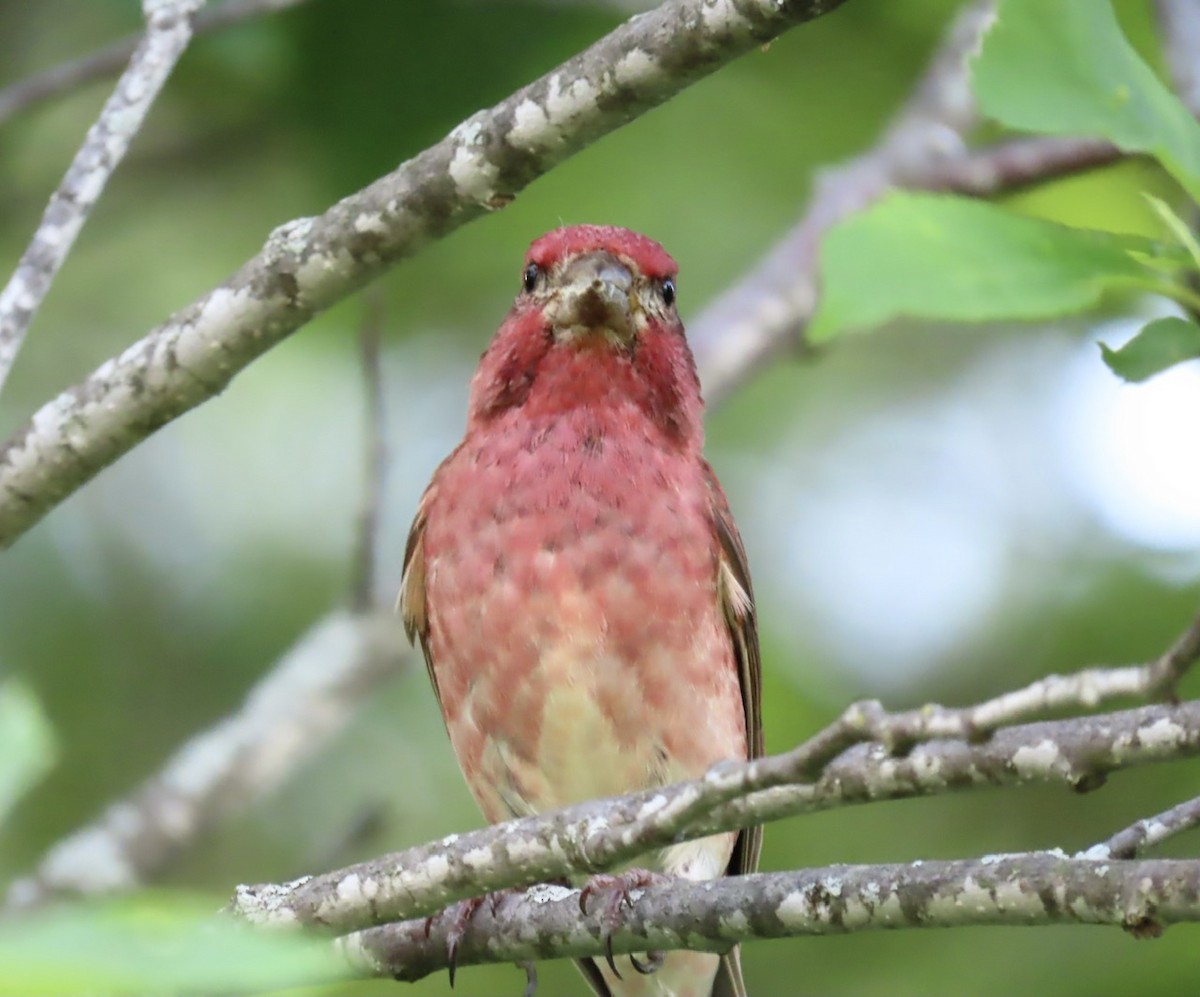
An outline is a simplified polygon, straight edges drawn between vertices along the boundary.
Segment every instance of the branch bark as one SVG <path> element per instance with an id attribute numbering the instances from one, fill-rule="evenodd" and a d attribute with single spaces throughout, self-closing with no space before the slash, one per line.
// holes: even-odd
<path id="1" fill-rule="evenodd" d="M 738 943 L 764 939 L 903 928 L 941 928 L 987 925 L 1032 926 L 1067 923 L 1118 926 L 1138 936 L 1157 935 L 1169 924 L 1200 921 L 1200 860 L 1096 861 L 1054 851 L 986 857 L 967 861 L 931 861 L 899 865 L 835 866 L 822 869 L 749 875 L 702 883 L 680 880 L 648 887 L 619 913 L 619 925 L 611 936 L 611 951 L 619 955 L 681 948 L 722 953 Z M 462 965 L 568 957 L 602 957 L 606 951 L 604 918 L 580 913 L 578 891 L 559 886 L 542 886 L 483 905 L 467 925 L 457 946 L 456 963 Z M 413 981 L 448 967 L 447 919 L 419 919 L 381 926 L 340 939 L 335 943 L 359 973 Z"/>
<path id="2" fill-rule="evenodd" d="M 1097 788 L 1111 770 L 1200 755 L 1200 700 L 1173 706 L 1155 706 L 1098 716 L 1037 723 L 1001 729 L 981 745 L 958 739 L 929 741 L 898 758 L 877 742 L 844 750 L 857 722 L 844 717 L 791 752 L 750 762 L 716 766 L 705 778 L 505 823 L 448 838 L 332 872 L 287 883 L 239 887 L 230 909 L 256 924 L 316 925 L 342 934 L 385 922 L 426 916 L 463 897 L 605 869 L 662 845 L 837 806 L 1031 782 L 1058 783 L 1079 791 Z M 816 765 L 820 778 L 803 781 Z"/>
<path id="3" fill-rule="evenodd" d="M 87 135 L 58 189 L 52 196 L 36 232 L 7 285 L 0 292 L 0 388 L 1 392 L 32 320 L 93 207 L 141 127 L 150 108 L 188 44 L 192 35 L 191 18 L 206 0 L 142 0 L 147 28 L 118 84 Z"/>
<path id="4" fill-rule="evenodd" d="M 665 100 L 732 59 L 797 24 L 829 12 L 844 0 L 671 0 L 631 20 L 538 81 L 461 123 L 445 139 L 316 218 L 295 219 L 272 232 L 262 250 L 227 280 L 45 406 L 0 449 L 0 548 L 6 547 L 63 498 L 162 425 L 221 391 L 238 371 L 325 308 L 356 290 L 387 267 L 485 212 L 503 207 L 534 179 L 595 140 Z"/>
<path id="5" fill-rule="evenodd" d="M 115 802 L 95 821 L 54 845 L 31 874 L 11 884 L 5 903 L 11 908 L 29 907 L 59 895 L 108 893 L 132 889 L 149 881 L 209 827 L 267 793 L 339 731 L 363 700 L 363 691 L 395 671 L 412 655 L 399 620 L 392 614 L 338 612 L 315 625 L 250 693 L 239 711 L 181 746 L 162 768 L 127 798 Z"/>
<path id="6" fill-rule="evenodd" d="M 1138 857 L 1145 851 L 1176 835 L 1200 826 L 1200 796 L 1177 805 L 1153 817 L 1145 818 L 1122 830 L 1104 842 L 1088 850 L 1085 857 L 1092 858 L 1132 859 Z"/>

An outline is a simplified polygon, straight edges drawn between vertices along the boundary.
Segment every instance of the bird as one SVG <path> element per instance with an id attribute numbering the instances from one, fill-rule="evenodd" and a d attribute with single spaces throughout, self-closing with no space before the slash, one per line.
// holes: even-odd
<path id="1" fill-rule="evenodd" d="M 470 791 L 490 823 L 702 776 L 715 762 L 759 757 L 763 750 L 760 655 L 754 599 L 745 550 L 724 492 L 704 453 L 703 401 L 696 367 L 677 308 L 677 264 L 658 242 L 623 227 L 577 224 L 553 230 L 534 241 L 525 256 L 516 300 L 484 352 L 472 379 L 464 438 L 435 471 L 408 534 L 398 605 L 410 640 L 420 644 L 452 746 Z M 743 997 L 745 990 L 737 948 L 723 955 L 685 951 L 577 963 L 599 997 Z M 703 880 L 756 871 L 761 847 L 761 827 L 672 845 L 637 861 L 649 873 Z"/>

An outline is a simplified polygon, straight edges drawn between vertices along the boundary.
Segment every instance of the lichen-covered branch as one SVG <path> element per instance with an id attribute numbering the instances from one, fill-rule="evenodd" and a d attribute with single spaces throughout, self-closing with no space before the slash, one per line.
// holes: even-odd
<path id="1" fill-rule="evenodd" d="M 612 935 L 612 952 L 622 954 L 683 948 L 721 953 L 736 943 L 767 939 L 891 929 L 1087 924 L 1120 927 L 1138 936 L 1160 933 L 1168 924 L 1200 921 L 1200 860 L 1096 861 L 1053 851 L 987 857 L 968 861 L 928 861 L 909 864 L 850 866 L 750 875 L 703 883 L 680 880 L 648 887 L 619 915 L 620 924 Z M 456 963 L 462 965 L 567 957 L 604 956 L 606 948 L 600 916 L 580 914 L 578 891 L 559 886 L 537 886 L 522 894 L 508 895 L 481 907 L 468 924 L 457 949 Z M 379 926 L 338 940 L 336 944 L 361 974 L 413 981 L 447 968 L 446 919 L 419 919 Z"/>
<path id="2" fill-rule="evenodd" d="M 33 237 L 10 280 L 0 293 L 0 391 L 24 340 L 26 332 L 85 221 L 140 128 L 150 108 L 191 38 L 191 17 L 206 0 L 142 0 L 147 28 L 118 84 L 89 131 L 58 189 L 54 192 Z"/>
<path id="3" fill-rule="evenodd" d="M 38 104 L 115 73 L 131 59 L 142 37 L 137 33 L 108 44 L 84 57 L 59 64 L 12 83 L 0 89 L 0 127 L 15 115 Z M 263 14 L 274 12 L 298 5 L 306 0 L 227 0 L 197 11 L 192 24 L 194 36 L 212 32 Z"/>
<path id="4" fill-rule="evenodd" d="M 381 923 L 427 915 L 462 897 L 603 869 L 668 843 L 836 806 L 1030 782 L 1058 783 L 1076 790 L 1094 789 L 1115 769 L 1200 755 L 1200 700 L 1171 705 L 1003 728 L 982 744 L 961 739 L 929 741 L 898 758 L 877 742 L 842 751 L 854 727 L 843 718 L 792 752 L 747 763 L 725 763 L 702 779 L 582 805 L 462 834 L 340 870 L 283 884 L 239 887 L 230 909 L 256 923 L 317 925 L 342 933 Z M 819 763 L 821 772 L 815 781 L 794 781 L 809 778 Z"/>
<path id="5" fill-rule="evenodd" d="M 1106 841 L 1092 847 L 1084 853 L 1085 857 L 1093 858 L 1132 859 L 1138 857 L 1145 851 L 1176 835 L 1200 826 L 1200 796 L 1179 804 L 1157 815 L 1142 819 L 1116 833 Z"/>
<path id="6" fill-rule="evenodd" d="M 664 101 L 718 67 L 794 25 L 828 12 L 844 0 L 669 0 L 656 9 L 636 17 L 544 77 L 464 121 L 443 140 L 315 218 L 296 219 L 273 232 L 260 252 L 227 280 L 45 406 L 0 449 L 0 548 L 7 546 L 63 498 L 159 427 L 221 391 L 238 371 L 325 308 L 351 293 L 387 267 L 486 211 L 503 207 L 533 180 L 591 142 Z"/>
<path id="7" fill-rule="evenodd" d="M 311 629 L 248 695 L 240 710 L 181 746 L 161 769 L 128 797 L 113 803 L 97 820 L 54 845 L 32 873 L 9 887 L 7 906 L 26 907 L 60 895 L 109 893 L 142 886 L 212 825 L 263 796 L 327 742 L 363 702 L 362 691 L 398 669 L 410 653 L 400 622 L 391 614 L 337 612 Z"/>

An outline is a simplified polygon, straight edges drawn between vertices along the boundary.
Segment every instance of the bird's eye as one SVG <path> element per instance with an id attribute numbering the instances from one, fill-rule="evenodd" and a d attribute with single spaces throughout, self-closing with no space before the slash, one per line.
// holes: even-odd
<path id="1" fill-rule="evenodd" d="M 527 293 L 531 293 L 536 287 L 540 273 L 540 269 L 536 263 L 529 263 L 525 269 L 522 276 L 522 284 L 523 290 Z"/>
<path id="2" fill-rule="evenodd" d="M 675 303 L 676 297 L 676 287 L 674 279 L 667 277 L 661 283 L 661 293 L 663 301 L 666 306 L 670 307 Z"/>

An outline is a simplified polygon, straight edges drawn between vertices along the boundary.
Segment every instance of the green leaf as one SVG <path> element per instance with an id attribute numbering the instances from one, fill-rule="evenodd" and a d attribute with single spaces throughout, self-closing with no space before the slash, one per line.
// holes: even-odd
<path id="1" fill-rule="evenodd" d="M 0 683 L 0 825 L 18 800 L 50 770 L 56 758 L 56 746 L 52 730 L 34 694 L 24 684 L 12 679 Z"/>
<path id="2" fill-rule="evenodd" d="M 974 85 L 983 113 L 1009 126 L 1031 132 L 1082 134 L 1107 138 L 1124 151 L 1152 153 L 1194 199 L 1200 200 L 1200 125 L 1179 99 L 1157 78 L 1124 37 L 1108 0 L 1002 0 L 996 22 L 986 36 L 974 69 Z"/>
<path id="3" fill-rule="evenodd" d="M 1163 253 L 1163 248 L 1141 237 L 1077 229 L 1017 215 L 985 202 L 945 196 L 897 193 L 839 224 L 824 237 L 820 255 L 822 298 L 807 334 L 812 342 L 827 340 L 845 330 L 869 328 L 901 317 L 964 321 L 983 321 L 1045 318 L 1095 307 L 1106 290 L 1120 286 L 1155 286 L 1161 279 L 1142 265 L 1138 258 Z"/>
<path id="4" fill-rule="evenodd" d="M 1200 358 L 1200 326 L 1178 317 L 1168 317 L 1151 322 L 1121 348 L 1114 350 L 1101 342 L 1100 347 L 1105 362 L 1114 372 L 1127 381 L 1142 382 L 1176 364 Z"/>
<path id="5" fill-rule="evenodd" d="M 51 997 L 55 995 L 137 995 L 243 993 L 344 980 L 353 977 L 347 962 L 336 954 L 330 939 L 274 930 L 256 929 L 218 914 L 219 902 L 174 894 L 160 894 L 100 903 L 66 905 L 0 921 L 0 993 L 8 997 Z"/>
<path id="6" fill-rule="evenodd" d="M 1200 270 L 1200 244 L 1186 222 L 1164 201 L 1148 193 L 1143 192 L 1143 196 L 1152 209 L 1179 243 L 1188 253 L 1195 269 Z"/>

